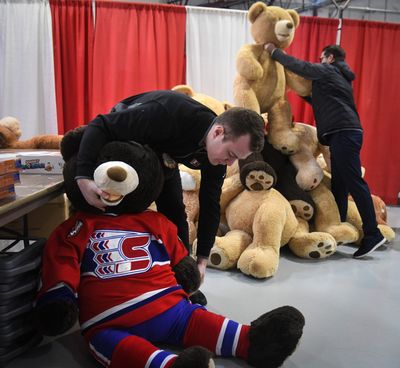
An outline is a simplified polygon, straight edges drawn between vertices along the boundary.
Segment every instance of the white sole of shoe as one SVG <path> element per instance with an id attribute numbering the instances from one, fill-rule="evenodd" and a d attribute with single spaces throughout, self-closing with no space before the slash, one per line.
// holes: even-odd
<path id="1" fill-rule="evenodd" d="M 376 244 L 373 248 L 366 253 L 365 253 L 361 255 L 355 256 L 353 257 L 358 259 L 366 256 L 371 253 L 382 245 L 387 241 L 386 238 L 383 238 L 380 242 Z"/>

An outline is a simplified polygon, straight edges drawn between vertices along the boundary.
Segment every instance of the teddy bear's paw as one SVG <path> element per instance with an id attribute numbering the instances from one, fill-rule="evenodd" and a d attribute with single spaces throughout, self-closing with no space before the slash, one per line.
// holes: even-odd
<path id="1" fill-rule="evenodd" d="M 337 245 L 348 244 L 357 242 L 359 238 L 359 232 L 354 226 L 347 222 L 343 222 L 338 225 L 331 226 L 322 231 L 324 231 L 332 235 L 336 241 Z"/>
<path id="2" fill-rule="evenodd" d="M 233 230 L 226 233 L 225 237 L 216 237 L 214 245 L 210 253 L 208 264 L 212 267 L 223 270 L 226 270 L 235 267 L 240 256 L 252 241 L 252 237 L 245 232 L 238 230 Z"/>
<path id="3" fill-rule="evenodd" d="M 212 353 L 208 350 L 202 347 L 198 346 L 194 346 L 187 348 L 180 353 L 170 368 L 215 368 L 215 364 L 212 358 Z"/>
<path id="4" fill-rule="evenodd" d="M 289 202 L 296 217 L 298 217 L 308 221 L 313 217 L 314 213 L 314 208 L 308 203 L 302 200 L 293 200 Z"/>
<path id="5" fill-rule="evenodd" d="M 304 170 L 304 172 L 300 171 L 298 173 L 296 176 L 296 181 L 299 187 L 304 190 L 306 191 L 310 191 L 316 188 L 321 182 L 323 178 L 323 173 L 322 169 L 320 169 L 312 175 L 311 175 L 306 171 L 308 170 Z"/>
<path id="6" fill-rule="evenodd" d="M 271 129 L 268 138 L 269 142 L 273 145 L 273 147 L 281 152 L 286 155 L 291 155 L 297 153 L 300 147 L 299 137 L 288 127 L 284 129 L 280 128 L 275 130 L 273 127 L 273 122 L 271 119 Z"/>
<path id="7" fill-rule="evenodd" d="M 387 241 L 389 242 L 393 241 L 395 237 L 395 233 L 393 229 L 387 225 L 382 224 L 378 224 L 378 227 L 380 231 Z"/>
<path id="8" fill-rule="evenodd" d="M 251 246 L 243 252 L 238 261 L 237 267 L 245 274 L 252 276 L 256 278 L 265 278 L 273 276 L 276 272 L 278 268 L 279 262 L 279 250 L 278 252 L 272 247 L 251 247 Z"/>
<path id="9" fill-rule="evenodd" d="M 69 300 L 61 299 L 38 306 L 34 310 L 34 317 L 35 325 L 42 334 L 48 336 L 54 336 L 59 335 L 67 331 L 74 326 L 78 318 L 78 308 L 76 304 Z"/>
<path id="10" fill-rule="evenodd" d="M 271 175 L 267 173 L 263 170 L 253 170 L 248 173 L 245 180 L 245 186 L 249 189 L 253 191 L 261 191 L 270 189 L 273 185 L 275 181 L 275 178 Z"/>
<path id="11" fill-rule="evenodd" d="M 248 363 L 255 367 L 272 368 L 280 367 L 283 363 L 295 350 L 302 335 L 305 322 L 304 316 L 296 308 L 289 306 L 282 306 L 264 314 L 250 324 L 249 339 Z"/>
<path id="12" fill-rule="evenodd" d="M 302 234 L 301 236 L 292 238 L 289 242 L 289 246 L 292 252 L 296 255 L 302 258 L 319 259 L 326 258 L 330 256 L 336 252 L 337 247 L 335 239 L 330 234 L 321 232 L 314 232 L 307 234 Z"/>
<path id="13" fill-rule="evenodd" d="M 210 266 L 217 269 L 223 270 L 227 270 L 234 267 L 237 263 L 237 259 L 230 259 L 224 249 L 219 248 L 215 246 L 211 249 L 211 251 L 209 256 L 208 265 Z"/>

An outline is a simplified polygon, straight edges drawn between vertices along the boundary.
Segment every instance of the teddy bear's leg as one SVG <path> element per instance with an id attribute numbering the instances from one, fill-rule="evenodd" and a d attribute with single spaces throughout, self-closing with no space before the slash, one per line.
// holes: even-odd
<path id="1" fill-rule="evenodd" d="M 290 160 L 297 169 L 296 181 L 299 187 L 304 190 L 309 191 L 317 187 L 320 183 L 323 177 L 323 171 L 315 158 L 310 152 L 304 151 L 298 151 L 298 152 L 290 156 Z"/>
<path id="2" fill-rule="evenodd" d="M 258 278 L 266 278 L 274 275 L 278 269 L 281 243 L 282 239 L 282 235 L 286 220 L 286 209 L 281 206 L 272 209 L 269 203 L 263 203 L 256 212 L 253 222 L 253 241 L 245 250 L 239 258 L 237 266 L 243 273 Z"/>
<path id="3" fill-rule="evenodd" d="M 328 189 L 323 182 L 319 186 L 310 192 L 311 195 L 315 203 L 316 209 L 314 219 L 314 225 L 316 231 L 326 232 L 332 235 L 335 239 L 338 245 L 356 242 L 359 238 L 359 232 L 354 226 L 347 222 L 341 222 L 340 219 L 339 211 L 332 193 Z"/>
<path id="4" fill-rule="evenodd" d="M 295 308 L 290 306 L 283 306 L 266 313 L 251 323 L 249 334 L 250 344 L 248 354 L 248 361 L 251 365 L 256 367 L 271 368 L 280 367 L 283 363 L 295 350 L 302 335 L 305 319 L 301 312 Z"/>
<path id="5" fill-rule="evenodd" d="M 238 230 L 234 230 L 228 232 L 225 236 L 221 237 L 216 237 L 214 245 L 210 252 L 208 264 L 212 267 L 223 270 L 226 270 L 236 266 L 238 260 L 243 251 L 245 250 L 252 240 L 251 236 L 245 232 Z"/>
<path id="6" fill-rule="evenodd" d="M 299 225 L 297 230 L 295 234 L 291 239 L 288 244 L 292 252 L 296 255 L 303 258 L 319 259 L 328 257 L 336 252 L 336 241 L 330 234 L 322 232 L 315 232 L 309 233 L 309 227 L 308 222 L 302 219 L 298 219 Z"/>
<path id="7" fill-rule="evenodd" d="M 276 103 L 272 107 L 268 112 L 268 118 L 270 126 L 268 137 L 269 142 L 277 149 L 283 153 L 289 155 L 296 153 L 299 148 L 299 139 L 293 130 L 292 116 L 290 106 L 286 100 L 282 98 Z"/>
<path id="8" fill-rule="evenodd" d="M 213 352 L 218 356 L 231 357 L 236 357 L 244 359 L 256 367 L 270 368 L 279 367 L 288 356 L 292 354 L 301 336 L 304 323 L 304 316 L 296 309 L 289 306 L 284 306 L 266 313 L 251 323 L 251 326 L 241 324 L 217 314 L 199 308 L 193 313 L 184 337 L 184 346 L 202 346 Z"/>
<path id="9" fill-rule="evenodd" d="M 245 79 L 241 78 L 239 80 L 235 80 L 234 85 L 234 101 L 237 106 L 247 108 L 256 112 L 260 114 L 260 107 L 257 96 L 252 88 L 249 83 Z M 262 69 L 261 72 L 262 74 Z"/>
<path id="10" fill-rule="evenodd" d="M 361 217 L 355 204 L 353 200 L 349 200 L 348 204 L 347 221 L 357 229 L 359 233 L 359 240 L 355 243 L 359 244 L 364 236 L 362 226 L 362 222 Z M 379 229 L 382 234 L 388 242 L 392 241 L 395 237 L 395 233 L 392 228 L 384 224 L 378 224 Z"/>
<path id="11" fill-rule="evenodd" d="M 283 166 L 278 174 L 278 179 L 277 183 L 276 188 L 289 202 L 297 218 L 301 218 L 307 221 L 311 220 L 314 214 L 314 210 L 315 204 L 310 194 L 299 187 L 295 179 L 296 174 L 296 170 L 291 162 L 287 162 L 287 164 Z"/>
<path id="12" fill-rule="evenodd" d="M 97 333 L 90 339 L 89 346 L 91 352 L 96 359 L 104 366 L 115 368 L 142 368 L 147 367 L 162 368 L 210 368 L 215 366 L 213 361 L 211 352 L 201 347 L 192 347 L 184 350 L 178 355 L 165 350 L 160 349 L 142 337 L 130 334 L 127 330 L 109 329 L 105 329 Z"/>

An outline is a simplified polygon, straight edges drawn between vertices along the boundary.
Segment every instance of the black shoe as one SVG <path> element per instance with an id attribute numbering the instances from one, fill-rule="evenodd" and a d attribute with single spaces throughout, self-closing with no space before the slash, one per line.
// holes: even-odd
<path id="1" fill-rule="evenodd" d="M 376 236 L 364 237 L 364 239 L 363 239 L 360 247 L 353 255 L 354 258 L 361 258 L 369 254 L 382 245 L 386 242 L 386 239 L 379 233 L 380 234 Z"/>
<path id="2" fill-rule="evenodd" d="M 189 299 L 194 304 L 199 304 L 203 306 L 207 305 L 207 300 L 205 295 L 199 290 L 192 294 Z"/>

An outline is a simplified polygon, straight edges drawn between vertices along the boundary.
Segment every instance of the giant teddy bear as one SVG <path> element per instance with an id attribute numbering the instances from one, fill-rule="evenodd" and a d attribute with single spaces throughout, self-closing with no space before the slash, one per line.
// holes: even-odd
<path id="1" fill-rule="evenodd" d="M 264 45 L 271 42 L 281 49 L 285 49 L 292 43 L 296 28 L 299 24 L 300 18 L 297 12 L 291 9 L 285 9 L 275 6 L 268 6 L 262 2 L 257 2 L 249 8 L 248 17 L 251 24 L 251 32 L 255 43 L 245 45 L 240 49 L 236 59 L 237 73 L 234 83 L 234 97 L 236 105 L 249 108 L 260 113 L 268 112 L 277 105 L 282 109 L 280 120 L 270 117 L 270 131 L 269 140 L 276 148 L 287 154 L 294 154 L 299 148 L 299 138 L 293 130 L 291 116 L 284 107 L 288 104 L 285 93 L 288 86 L 301 96 L 309 96 L 311 91 L 311 83 L 284 69 L 282 65 L 276 63 L 264 49 Z"/>
<path id="2" fill-rule="evenodd" d="M 190 303 L 187 294 L 197 289 L 200 283 L 200 276 L 196 265 L 177 236 L 176 227 L 161 214 L 145 209 L 156 197 L 162 185 L 162 170 L 157 157 L 151 150 L 133 142 L 113 142 L 106 145 L 99 155 L 94 180 L 99 187 L 113 195 L 108 199 L 106 213 L 101 213 L 86 203 L 75 182 L 76 157 L 80 131 L 66 135 L 61 146 L 65 161 L 64 176 L 66 193 L 78 212 L 55 230 L 46 243 L 43 260 L 42 285 L 38 295 L 36 314 L 38 323 L 44 333 L 52 335 L 62 333 L 74 324 L 79 307 L 79 320 L 82 333 L 88 343 L 90 351 L 101 364 L 115 368 L 173 367 L 206 368 L 214 366 L 211 352 L 224 356 L 236 356 L 256 367 L 278 367 L 294 350 L 302 334 L 304 318 L 298 310 L 289 306 L 281 307 L 264 314 L 249 325 L 244 325 L 208 311 L 202 306 Z M 183 351 L 177 355 L 152 344 L 165 343 L 185 347 Z"/>

